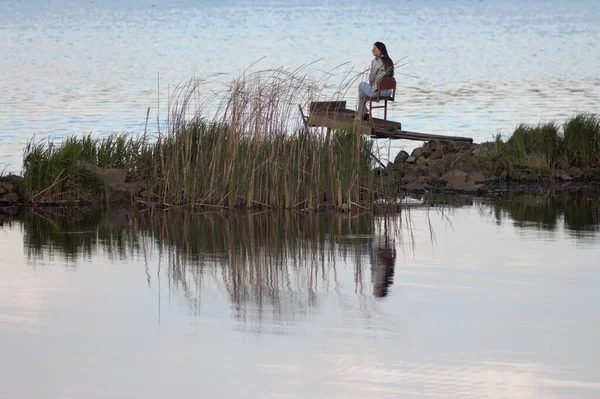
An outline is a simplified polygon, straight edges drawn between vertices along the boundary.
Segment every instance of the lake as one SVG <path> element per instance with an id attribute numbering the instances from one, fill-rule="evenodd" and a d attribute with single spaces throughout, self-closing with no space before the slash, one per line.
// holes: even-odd
<path id="1" fill-rule="evenodd" d="M 38 210 L 0 217 L 0 398 L 152 398 L 197 396 L 209 398 L 363 398 L 367 397 L 440 398 L 597 398 L 600 394 L 599 304 L 600 208 L 597 197 L 560 195 L 551 197 L 512 197 L 489 203 L 466 199 L 461 205 L 410 206 L 399 215 L 346 215 L 287 213 L 212 213 L 193 215 L 170 212 Z"/>
<path id="2" fill-rule="evenodd" d="M 387 44 L 391 57 L 400 64 L 396 69 L 400 93 L 389 117 L 402 122 L 406 130 L 473 137 L 477 142 L 489 140 L 497 133 L 509 135 L 518 124 L 555 120 L 559 123 L 578 112 L 597 112 L 600 108 L 600 70 L 596 64 L 600 56 L 600 4 L 595 0 L 523 0 L 331 1 L 241 1 L 179 0 L 155 1 L 35 0 L 0 0 L 0 157 L 0 168 L 16 172 L 21 168 L 23 147 L 28 140 L 91 133 L 98 137 L 114 132 L 157 132 L 166 119 L 170 96 L 177 85 L 193 78 L 209 77 L 204 92 L 218 91 L 245 70 L 252 71 L 283 67 L 291 70 L 301 68 L 302 73 L 321 82 L 324 95 L 330 95 L 341 82 L 357 81 L 344 92 L 352 108 L 360 73 L 370 66 L 372 42 L 380 40 Z M 394 142 L 389 153 L 391 158 L 400 148 L 412 149 L 416 142 Z"/>
<path id="3" fill-rule="evenodd" d="M 239 398 L 600 398 L 600 315 L 600 205 L 596 197 L 562 193 L 549 196 L 509 196 L 492 201 L 455 197 L 451 202 L 410 200 L 400 215 L 246 212 L 190 214 L 158 211 L 71 209 L 0 209 L 0 398 L 155 398 L 174 397 Z M 90 133 L 100 138 L 116 131 L 155 135 L 164 129 L 175 88 L 191 79 L 202 79 L 203 99 L 222 92 L 240 74 L 284 67 L 321 84 L 323 98 L 333 97 L 345 81 L 349 106 L 354 107 L 356 86 L 370 63 L 373 41 L 384 41 L 397 66 L 398 96 L 389 115 L 407 130 L 472 137 L 477 143 L 491 139 L 497 132 L 508 136 L 519 123 L 561 122 L 577 113 L 600 111 L 600 3 L 596 0 L 466 0 L 300 1 L 120 0 L 0 0 L 0 173 L 21 171 L 23 149 L 28 141 Z M 383 160 L 421 143 L 379 140 Z"/>

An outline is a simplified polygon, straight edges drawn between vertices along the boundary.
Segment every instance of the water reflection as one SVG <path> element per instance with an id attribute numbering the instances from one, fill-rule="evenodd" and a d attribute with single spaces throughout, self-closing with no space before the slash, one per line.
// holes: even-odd
<path id="1" fill-rule="evenodd" d="M 594 195 L 579 193 L 560 193 L 543 196 L 525 195 L 510 195 L 504 198 L 495 200 L 491 206 L 498 225 L 505 219 L 512 220 L 516 227 L 535 227 L 543 230 L 554 231 L 562 226 L 572 235 L 578 237 L 588 237 L 590 232 L 596 232 L 600 230 L 600 198 Z"/>
<path id="2" fill-rule="evenodd" d="M 0 340 L 10 367 L 0 368 L 0 384 L 10 397 L 90 397 L 112 397 L 116 391 L 127 397 L 185 396 L 197 391 L 199 380 L 206 397 L 438 397 L 493 398 L 516 397 L 598 397 L 598 330 L 598 247 L 572 245 L 580 240 L 560 232 L 598 235 L 598 214 L 594 199 L 557 197 L 552 200 L 515 197 L 509 202 L 482 205 L 477 201 L 454 208 L 420 205 L 393 216 L 280 213 L 191 215 L 172 212 L 37 210 L 17 215 L 0 215 Z M 108 373 L 119 377 L 109 387 L 100 380 Z M 32 376 L 47 376 L 38 384 L 26 384 Z M 243 384 L 229 384 L 231 375 L 241 376 Z M 555 233 L 549 241 L 545 233 L 552 228 Z"/>
<path id="3" fill-rule="evenodd" d="M 397 240 L 402 238 L 400 226 L 402 219 L 397 217 L 375 217 L 371 214 L 352 215 L 281 213 L 239 213 L 231 214 L 213 213 L 194 215 L 175 212 L 140 212 L 125 210 L 110 211 L 87 209 L 75 213 L 67 209 L 41 210 L 37 209 L 11 218 L 11 223 L 17 221 L 22 224 L 25 253 L 29 263 L 35 264 L 44 259 L 58 259 L 75 268 L 79 259 L 91 259 L 99 253 L 111 260 L 121 260 L 142 255 L 147 263 L 158 261 L 159 267 L 165 264 L 171 286 L 181 291 L 196 311 L 204 281 L 208 279 L 220 286 L 227 295 L 237 318 L 244 319 L 250 314 L 260 318 L 265 309 L 286 314 L 285 319 L 319 305 L 319 295 L 336 295 L 341 284 L 346 284 L 337 269 L 340 263 L 354 270 L 352 283 L 356 295 L 382 297 L 388 296 L 393 280 Z M 148 285 L 154 279 L 147 273 Z"/>

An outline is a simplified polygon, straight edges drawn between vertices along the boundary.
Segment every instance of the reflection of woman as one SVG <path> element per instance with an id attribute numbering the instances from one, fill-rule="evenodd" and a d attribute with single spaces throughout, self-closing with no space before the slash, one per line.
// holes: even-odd
<path id="1" fill-rule="evenodd" d="M 376 249 L 376 258 L 374 263 L 372 263 L 371 272 L 372 272 L 373 294 L 376 297 L 385 297 L 388 293 L 389 286 L 393 284 L 393 280 L 395 264 L 396 252 L 392 245 L 389 245 L 387 236 L 384 245 Z"/>
<path id="2" fill-rule="evenodd" d="M 359 95 L 357 109 L 357 116 L 362 116 L 364 120 L 368 119 L 368 111 L 366 107 L 366 102 L 376 94 L 378 85 L 384 76 L 388 75 L 392 77 L 394 76 L 394 65 L 388 54 L 386 46 L 381 42 L 375 42 L 371 53 L 376 57 L 372 60 L 369 76 L 369 82 L 361 82 L 359 85 Z M 379 96 L 391 96 L 392 92 L 391 90 L 382 90 Z"/>

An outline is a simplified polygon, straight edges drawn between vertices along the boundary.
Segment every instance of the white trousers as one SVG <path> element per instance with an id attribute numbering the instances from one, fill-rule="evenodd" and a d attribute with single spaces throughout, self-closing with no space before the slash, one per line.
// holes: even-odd
<path id="1" fill-rule="evenodd" d="M 360 82 L 358 89 L 358 97 L 357 110 L 356 108 L 357 115 L 367 114 L 368 112 L 366 105 L 370 98 L 376 96 L 376 91 L 377 87 L 371 85 L 367 82 Z M 391 96 L 393 90 L 382 90 L 380 93 L 381 96 Z"/>

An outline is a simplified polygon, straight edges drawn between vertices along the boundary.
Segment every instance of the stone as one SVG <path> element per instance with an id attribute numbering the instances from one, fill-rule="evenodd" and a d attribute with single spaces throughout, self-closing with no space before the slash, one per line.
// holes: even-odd
<path id="1" fill-rule="evenodd" d="M 486 179 L 487 180 L 485 176 L 482 172 L 478 171 L 473 171 L 475 172 L 470 172 L 468 175 L 468 179 L 469 179 L 475 183 L 485 183 Z"/>
<path id="2" fill-rule="evenodd" d="M 427 180 L 424 176 L 420 176 L 417 180 L 411 182 L 406 185 L 405 188 L 409 190 L 424 190 L 429 188 L 429 185 L 427 184 Z"/>
<path id="3" fill-rule="evenodd" d="M 414 164 L 416 161 L 418 159 L 414 156 L 410 156 L 406 159 L 406 163 L 410 164 Z"/>
<path id="4" fill-rule="evenodd" d="M 428 144 L 430 149 L 434 152 L 437 150 L 443 150 L 443 142 L 439 140 L 432 140 L 427 143 Z"/>
<path id="5" fill-rule="evenodd" d="M 402 150 L 396 156 L 394 160 L 394 164 L 396 165 L 401 164 L 407 162 L 405 161 L 409 158 L 409 154 L 406 151 Z"/>
<path id="6" fill-rule="evenodd" d="M 0 198 L 0 203 L 11 203 L 18 202 L 19 200 L 19 198 L 17 194 L 13 192 L 6 194 L 1 197 Z"/>
<path id="7" fill-rule="evenodd" d="M 422 151 L 421 156 L 427 158 L 431 156 L 433 152 L 433 148 L 432 150 L 431 145 L 428 141 L 428 143 L 424 144 L 422 148 Z"/>
<path id="8" fill-rule="evenodd" d="M 437 160 L 442 158 L 444 154 L 443 148 L 438 148 L 430 155 L 428 159 L 431 160 Z"/>
<path id="9" fill-rule="evenodd" d="M 569 181 L 573 180 L 573 177 L 570 176 L 570 174 L 563 170 L 557 170 L 556 172 L 555 170 L 554 177 L 557 179 L 564 181 Z"/>
<path id="10" fill-rule="evenodd" d="M 454 170 L 444 174 L 441 179 L 447 181 L 446 188 L 457 190 L 457 191 L 474 192 L 484 187 L 484 184 L 480 184 L 485 181 L 484 175 L 480 172 L 474 172 L 468 173 L 461 170 Z"/>
<path id="11" fill-rule="evenodd" d="M 125 169 L 111 168 L 101 168 L 92 164 L 86 163 L 82 166 L 88 170 L 94 173 L 100 177 L 108 186 L 114 186 L 119 185 L 125 183 L 127 175 L 127 171 Z"/>
<path id="12" fill-rule="evenodd" d="M 419 165 L 423 165 L 427 166 L 428 165 L 428 161 L 425 156 L 421 156 L 421 157 L 417 159 L 416 164 Z"/>
<path id="13" fill-rule="evenodd" d="M 469 148 L 469 144 L 466 142 L 456 141 L 452 143 L 452 147 L 454 152 L 459 152 Z"/>
<path id="14" fill-rule="evenodd" d="M 0 183 L 0 195 L 3 194 L 15 191 L 14 189 L 14 185 L 9 183 L 3 182 L 4 183 Z"/>
<path id="15" fill-rule="evenodd" d="M 568 169 L 567 173 L 568 173 L 570 177 L 575 178 L 579 178 L 584 175 L 582 169 L 576 167 L 572 167 Z"/>
<path id="16" fill-rule="evenodd" d="M 422 154 L 422 148 L 418 147 L 419 148 L 415 148 L 411 154 L 411 156 L 415 157 L 415 159 L 418 159 Z"/>
<path id="17" fill-rule="evenodd" d="M 485 155 L 488 151 L 489 153 L 489 148 L 485 146 L 478 146 L 474 148 L 472 152 L 473 154 L 473 156 L 480 156 Z"/>

